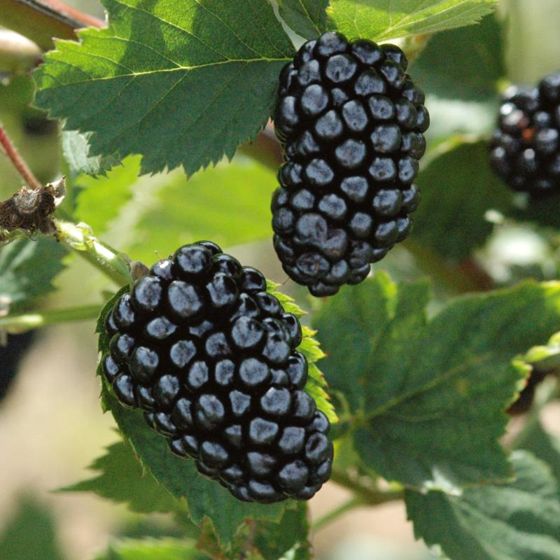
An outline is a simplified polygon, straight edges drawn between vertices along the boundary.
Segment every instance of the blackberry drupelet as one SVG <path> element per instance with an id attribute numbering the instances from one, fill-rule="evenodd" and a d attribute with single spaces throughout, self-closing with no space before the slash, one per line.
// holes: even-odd
<path id="1" fill-rule="evenodd" d="M 182 247 L 171 257 L 155 264 L 147 276 L 140 279 L 116 301 L 107 317 L 105 328 L 109 349 L 102 357 L 102 371 L 121 404 L 143 409 L 148 424 L 167 439 L 171 449 L 176 455 L 194 457 L 199 472 L 218 481 L 240 500 L 269 503 L 289 498 L 310 499 L 330 476 L 333 448 L 328 438 L 329 422 L 305 390 L 308 365 L 306 358 L 296 349 L 302 340 L 301 326 L 295 315 L 285 312 L 277 298 L 268 292 L 265 279 L 257 270 L 243 266 L 213 243 L 201 242 Z"/>
<path id="2" fill-rule="evenodd" d="M 490 162 L 495 171 L 513 190 L 527 192 L 533 197 L 539 197 L 560 191 L 560 73 L 549 75 L 541 80 L 536 88 L 521 88 L 513 86 L 506 91 L 500 109 L 498 120 L 498 127 L 491 142 Z"/>
<path id="3" fill-rule="evenodd" d="M 416 209 L 419 197 L 414 181 L 426 146 L 423 134 L 429 126 L 429 116 L 424 104 L 424 94 L 415 86 L 406 72 L 407 60 L 403 52 L 395 45 L 379 45 L 367 40 L 348 41 L 341 34 L 329 32 L 303 45 L 292 62 L 285 67 L 280 77 L 279 98 L 274 118 L 277 135 L 284 148 L 285 162 L 279 172 L 280 186 L 274 194 L 272 205 L 275 249 L 287 274 L 297 282 L 306 285 L 314 296 L 335 294 L 342 284 L 358 284 L 368 275 L 371 263 L 378 261 L 397 243 L 407 237 L 411 224 L 410 213 Z"/>

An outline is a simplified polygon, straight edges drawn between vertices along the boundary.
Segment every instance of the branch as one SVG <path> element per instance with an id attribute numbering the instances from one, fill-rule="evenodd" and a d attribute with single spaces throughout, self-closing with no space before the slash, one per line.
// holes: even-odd
<path id="1" fill-rule="evenodd" d="M 97 18 L 86 14 L 65 4 L 59 0 L 2 0 L 2 7 L 0 11 L 0 25 L 16 31 L 32 40 L 44 51 L 52 49 L 54 45 L 53 38 L 76 40 L 77 36 L 75 30 L 86 26 L 99 27 L 103 26 L 103 22 Z"/>
<path id="2" fill-rule="evenodd" d="M 35 176 L 24 160 L 20 155 L 15 146 L 10 139 L 2 125 L 0 123 L 0 145 L 8 158 L 14 167 L 25 181 L 30 188 L 34 190 L 42 189 L 42 184 Z"/>
<path id="3" fill-rule="evenodd" d="M 58 240 L 72 250 L 76 252 L 91 264 L 97 268 L 114 281 L 117 285 L 122 286 L 132 282 L 133 278 L 133 273 L 130 261 L 126 255 L 117 251 L 106 244 L 98 240 L 92 233 L 87 226 L 59 220 L 54 220 L 56 231 L 56 236 Z"/>
<path id="4" fill-rule="evenodd" d="M 78 321 L 93 320 L 98 317 L 101 304 L 56 310 L 47 310 L 42 312 L 30 313 L 0 317 L 0 329 L 6 330 L 10 333 L 16 334 L 48 325 L 57 324 L 73 321 Z"/>

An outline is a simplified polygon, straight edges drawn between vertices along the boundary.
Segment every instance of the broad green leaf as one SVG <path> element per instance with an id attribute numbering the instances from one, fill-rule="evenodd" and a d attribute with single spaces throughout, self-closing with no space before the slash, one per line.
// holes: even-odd
<path id="1" fill-rule="evenodd" d="M 328 10 L 333 26 L 350 38 L 367 38 L 377 40 L 394 39 L 411 35 L 432 33 L 473 24 L 492 11 L 495 5 L 495 0 L 331 0 Z"/>
<path id="2" fill-rule="evenodd" d="M 60 489 L 64 492 L 93 492 L 100 496 L 119 503 L 126 503 L 131 510 L 139 513 L 162 512 L 179 512 L 184 510 L 184 504 L 175 498 L 155 480 L 153 476 L 143 470 L 141 465 L 136 458 L 132 449 L 127 443 L 121 441 L 108 447 L 104 455 L 95 460 L 89 469 L 96 472 L 97 476 Z"/>
<path id="3" fill-rule="evenodd" d="M 23 496 L 18 503 L 15 515 L 8 521 L 0 535 L 0 558 L 7 560 L 30 560 L 34 559 L 49 560 L 62 560 L 64 557 L 57 541 L 55 522 L 51 510 L 39 503 L 32 496 Z"/>
<path id="4" fill-rule="evenodd" d="M 222 545 L 226 547 L 230 546 L 236 534 L 246 519 L 256 519 L 263 521 L 279 522 L 287 509 L 295 507 L 293 502 L 289 501 L 268 505 L 240 502 L 215 481 L 210 480 L 198 473 L 194 461 L 177 457 L 171 453 L 164 438 L 149 428 L 144 420 L 142 412 L 121 406 L 104 383 L 102 395 L 104 405 L 113 415 L 123 435 L 133 448 L 138 459 L 146 471 L 173 496 L 178 499 L 186 499 L 190 518 L 199 527 L 206 519 L 212 523 Z M 319 370 L 311 370 L 308 385 L 320 398 L 317 403 L 331 419 L 335 420 L 334 411 L 324 390 L 325 382 Z M 109 342 L 103 332 L 103 325 L 107 314 L 122 291 L 107 303 L 100 315 L 98 323 L 98 332 L 100 332 L 99 349 L 102 353 L 107 350 Z M 317 346 L 308 342 L 308 332 L 306 332 L 299 349 L 308 359 L 311 365 L 323 355 Z M 286 296 L 281 296 L 287 310 L 301 315 L 302 311 Z"/>
<path id="5" fill-rule="evenodd" d="M 195 542 L 170 538 L 160 539 L 124 540 L 111 544 L 106 552 L 95 556 L 95 560 L 207 560 L 209 557 L 197 550 Z"/>
<path id="6" fill-rule="evenodd" d="M 560 438 L 546 431 L 541 422 L 535 422 L 530 425 L 528 430 L 524 431 L 522 440 L 520 443 L 523 449 L 531 452 L 539 459 L 547 464 L 560 484 Z"/>
<path id="7" fill-rule="evenodd" d="M 124 408 L 104 388 L 104 399 L 123 434 L 130 443 L 145 469 L 170 493 L 177 499 L 186 498 L 189 514 L 194 523 L 200 526 L 205 519 L 211 521 L 222 544 L 226 547 L 230 545 L 238 529 L 245 519 L 253 519 L 279 521 L 286 507 L 286 503 L 268 505 L 240 502 L 218 483 L 199 474 L 193 460 L 179 458 L 170 452 L 166 440 L 148 427 L 141 411 Z"/>
<path id="8" fill-rule="evenodd" d="M 444 257 L 451 260 L 460 260 L 469 256 L 473 250 L 481 246 L 491 234 L 493 226 L 485 217 L 486 212 L 493 209 L 502 211 L 510 205 L 511 193 L 493 173 L 488 164 L 488 151 L 486 142 L 450 143 L 448 148 L 438 156 L 431 160 L 427 167 L 421 171 L 417 181 L 422 191 L 422 199 L 418 209 L 414 214 L 414 227 L 410 238 L 422 245 L 429 247 Z"/>
<path id="9" fill-rule="evenodd" d="M 97 236 L 106 230 L 109 223 L 119 215 L 122 208 L 131 198 L 133 193 L 133 187 L 140 171 L 140 161 L 138 157 L 126 159 L 122 166 L 115 167 L 105 176 L 92 177 L 84 174 L 74 179 L 75 187 L 78 191 L 76 208 L 74 216 L 75 220 L 84 222 L 92 228 Z"/>
<path id="10" fill-rule="evenodd" d="M 327 29 L 327 22 L 326 11 L 328 4 L 328 0 L 278 0 L 279 13 L 289 27 L 301 36 L 308 39 L 316 38 Z"/>
<path id="11" fill-rule="evenodd" d="M 102 175 L 112 167 L 118 164 L 118 159 L 112 155 L 104 156 L 98 155 L 96 156 L 90 155 L 90 145 L 88 139 L 88 135 L 82 134 L 75 130 L 69 130 L 62 133 L 62 149 L 65 161 L 67 165 L 71 179 L 81 174 L 94 175 Z"/>
<path id="12" fill-rule="evenodd" d="M 560 283 L 527 283 L 511 289 L 451 300 L 436 316 L 428 321 L 424 310 L 429 296 L 425 284 L 395 285 L 384 273 L 378 273 L 374 279 L 342 292 L 326 304 L 314 318 L 320 341 L 327 357 L 321 364 L 335 395 L 339 392 L 349 411 L 341 420 L 353 420 L 355 449 L 364 463 L 387 479 L 420 489 L 441 489 L 455 494 L 466 486 L 509 478 L 510 470 L 505 454 L 497 441 L 505 429 L 508 419 L 504 411 L 520 390 L 529 369 L 512 360 L 532 346 L 547 340 L 560 327 Z"/>
<path id="13" fill-rule="evenodd" d="M 221 165 L 214 169 L 207 169 L 186 181 L 184 175 L 170 175 L 168 184 L 155 194 L 153 204 L 147 206 L 136 224 L 134 242 L 127 250 L 133 258 L 150 263 L 173 252 L 183 244 L 204 239 L 211 239 L 225 247 L 270 238 L 272 234 L 270 211 L 271 192 L 277 187 L 277 181 L 274 173 L 260 164 L 244 159 L 237 159 L 230 165 Z"/>
<path id="14" fill-rule="evenodd" d="M 524 356 L 520 357 L 521 360 L 529 365 L 534 369 L 541 372 L 549 372 L 555 370 L 560 370 L 560 333 L 555 333 L 548 341 L 545 345 L 536 346 L 530 349 Z"/>
<path id="15" fill-rule="evenodd" d="M 67 251 L 53 239 L 42 237 L 36 240 L 22 239 L 16 240 L 0 248 L 0 297 L 4 303 L 9 305 L 10 311 L 28 308 L 34 303 L 37 298 L 47 295 L 54 289 L 53 280 L 64 268 L 62 260 Z"/>
<path id="16" fill-rule="evenodd" d="M 547 466 L 529 453 L 517 451 L 511 456 L 516 478 L 511 484 L 499 486 L 489 486 L 466 490 L 462 496 L 449 496 L 439 492 L 430 492 L 424 495 L 411 491 L 406 492 L 406 501 L 408 516 L 413 523 L 416 537 L 421 538 L 429 545 L 439 545 L 452 560 L 554 560 L 560 558 L 560 502 L 557 483 Z"/>
<path id="17" fill-rule="evenodd" d="M 234 0 L 184 0 L 179 6 L 175 0 L 103 0 L 111 22 L 107 29 L 80 31 L 81 43 L 60 41 L 36 74 L 38 89 L 36 104 L 50 111 L 51 116 L 65 119 L 65 129 L 89 133 L 90 156 L 142 154 L 142 172 L 149 173 L 182 165 L 189 174 L 220 160 L 224 155 L 231 158 L 239 144 L 253 138 L 266 122 L 272 110 L 280 69 L 293 54 L 293 47 L 269 4 L 263 0 L 245 0 L 242 7 Z"/>
<path id="18" fill-rule="evenodd" d="M 309 528 L 307 517 L 307 507 L 305 503 L 299 503 L 296 509 L 286 511 L 279 524 L 264 522 L 257 522 L 254 533 L 254 545 L 260 558 L 264 560 L 309 560 L 310 556 L 310 545 L 307 539 Z"/>
<path id="19" fill-rule="evenodd" d="M 414 62 L 410 71 L 415 81 L 427 94 L 449 99 L 481 102 L 497 98 L 498 81 L 503 79 L 505 75 L 501 29 L 494 16 L 488 16 L 478 25 L 443 32 L 431 38 L 426 47 Z"/>

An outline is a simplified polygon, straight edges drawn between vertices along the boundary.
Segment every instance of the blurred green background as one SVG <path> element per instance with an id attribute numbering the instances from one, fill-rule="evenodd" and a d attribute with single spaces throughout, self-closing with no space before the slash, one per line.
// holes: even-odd
<path id="1" fill-rule="evenodd" d="M 3 486 L 0 495 L 0 559 L 85 560 L 106 547 L 112 536 L 175 535 L 176 528 L 167 516 L 140 517 L 92 495 L 52 493 L 59 488 L 91 475 L 85 468 L 116 438 L 111 417 L 103 415 L 97 399 L 99 388 L 95 373 L 97 355 L 93 323 L 45 328 L 22 363 L 21 370 L 7 398 L 0 403 L 0 470 Z M 306 307 L 310 300 L 284 276 L 271 249 L 267 201 L 276 184 L 274 172 L 240 156 L 231 167 L 223 166 L 201 173 L 188 183 L 181 172 L 137 179 L 138 161 L 132 157 L 102 180 L 79 178 L 73 187 L 88 190 L 78 214 L 109 242 L 127 250 L 132 257 L 150 262 L 162 255 L 153 248 L 167 251 L 195 235 L 215 239 L 237 257 L 262 269 L 268 277 L 283 284 Z M 317 556 L 324 560 L 422 560 L 433 556 L 414 538 L 402 504 L 388 504 L 375 509 L 358 508 L 312 536 Z M 507 74 L 510 82 L 533 83 L 543 75 L 560 67 L 560 0 L 502 0 L 498 13 L 505 34 Z M 33 89 L 28 76 L 15 76 L 0 82 L 0 119 L 41 181 L 47 181 L 69 171 L 62 161 L 59 127 L 29 106 Z M 525 277 L 558 278 L 560 238 L 552 231 L 502 223 L 476 258 L 498 284 L 508 284 Z M 456 133 L 492 126 L 494 106 L 434 98 L 427 100 L 434 124 L 431 133 L 434 144 L 452 127 Z M 55 281 L 59 290 L 44 304 L 51 307 L 100 301 L 100 293 L 111 286 L 79 259 L 67 259 L 68 269 Z M 377 268 L 388 269 L 397 280 L 422 276 L 410 254 L 398 247 Z M 331 483 L 310 502 L 313 517 L 347 500 L 348 493 Z M 21 185 L 18 177 L 0 154 L 0 194 L 6 198 Z M 128 201 L 123 212 L 114 215 L 109 223 L 96 223 L 95 205 L 112 203 L 115 197 Z M 96 0 L 73 0 L 68 2 L 102 18 L 103 10 Z M 217 200 L 231 208 L 235 219 L 224 225 L 221 213 L 209 210 Z M 548 425 L 559 425 L 557 411 L 549 409 L 543 418 Z M 249 223 L 252 236 L 263 240 L 246 245 L 243 235 Z M 465 42 L 462 49 L 477 49 L 476 43 Z M 139 223 L 134 238 L 130 233 L 132 223 Z M 435 286 L 442 298 L 446 289 Z"/>

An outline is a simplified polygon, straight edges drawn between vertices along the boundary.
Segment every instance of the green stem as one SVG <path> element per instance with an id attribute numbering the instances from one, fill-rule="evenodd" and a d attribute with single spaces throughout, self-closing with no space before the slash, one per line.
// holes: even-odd
<path id="1" fill-rule="evenodd" d="M 364 505 L 364 501 L 357 497 L 352 497 L 337 507 L 320 517 L 312 523 L 311 528 L 314 531 L 318 531 L 338 518 L 347 512 Z"/>
<path id="2" fill-rule="evenodd" d="M 363 484 L 358 480 L 349 476 L 344 471 L 333 470 L 331 477 L 332 481 L 352 491 L 360 501 L 364 505 L 374 506 L 393 501 L 399 500 L 403 498 L 403 494 L 402 490 L 392 490 L 382 491 Z"/>
<path id="3" fill-rule="evenodd" d="M 35 313 L 28 313 L 3 317 L 0 317 L 0 329 L 4 329 L 11 333 L 19 333 L 49 325 L 58 324 L 73 321 L 79 321 L 92 320 L 98 317 L 100 309 L 100 304 L 56 310 L 47 310 Z"/>
<path id="4" fill-rule="evenodd" d="M 130 262 L 127 256 L 117 251 L 108 245 L 99 241 L 87 228 L 87 226 L 82 226 L 69 222 L 55 219 L 56 234 L 59 241 L 77 253 L 91 264 L 97 268 L 114 281 L 117 285 L 122 286 L 132 282 Z"/>

